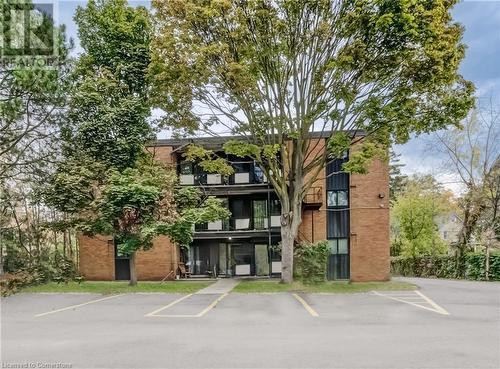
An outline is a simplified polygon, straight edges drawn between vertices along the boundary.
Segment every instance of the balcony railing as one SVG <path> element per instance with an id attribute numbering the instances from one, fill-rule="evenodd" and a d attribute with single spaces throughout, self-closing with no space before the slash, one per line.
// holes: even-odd
<path id="1" fill-rule="evenodd" d="M 322 188 L 320 187 L 311 187 L 308 191 L 304 197 L 303 202 L 304 206 L 311 208 L 318 208 L 322 206 L 323 200 Z"/>
<path id="2" fill-rule="evenodd" d="M 263 183 L 267 183 L 267 179 L 263 171 L 253 162 L 238 162 L 234 164 L 235 173 L 229 176 L 222 176 L 219 174 L 202 173 L 198 167 L 192 169 L 195 172 L 191 174 L 179 174 L 180 184 L 183 185 L 205 185 L 209 186 L 226 185 L 262 184 Z"/>
<path id="3" fill-rule="evenodd" d="M 257 230 L 267 230 L 268 228 L 269 219 L 266 217 L 234 217 L 229 219 L 195 225 L 195 232 L 225 231 L 234 231 Z M 280 227 L 280 215 L 272 215 L 270 218 L 271 228 Z"/>

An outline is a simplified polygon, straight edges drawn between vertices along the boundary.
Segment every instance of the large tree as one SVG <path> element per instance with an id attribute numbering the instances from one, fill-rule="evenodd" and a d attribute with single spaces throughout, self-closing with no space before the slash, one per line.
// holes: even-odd
<path id="1" fill-rule="evenodd" d="M 414 257 L 425 255 L 431 255 L 446 253 L 446 243 L 439 237 L 438 230 L 438 217 L 447 215 L 453 211 L 452 195 L 449 191 L 445 191 L 431 175 L 421 176 L 415 175 L 408 179 L 404 189 L 393 201 L 391 212 L 391 235 L 393 247 L 398 250 L 397 254 L 401 254 L 405 256 Z"/>
<path id="2" fill-rule="evenodd" d="M 1 7 L 6 19 L 2 19 L 3 32 L 8 36 L 2 44 L 2 63 L 0 63 L 0 180 L 11 180 L 22 177 L 24 181 L 31 174 L 54 160 L 58 152 L 59 127 L 62 119 L 67 100 L 69 70 L 71 65 L 68 60 L 68 52 L 71 46 L 66 40 L 64 26 L 56 27 L 51 17 L 27 1 L 20 5 L 28 9 L 32 9 L 30 14 L 32 21 L 40 23 L 37 36 L 51 43 L 54 56 L 52 67 L 38 64 L 38 58 L 43 58 L 39 49 L 29 49 L 23 50 L 24 57 L 15 62 L 9 63 L 9 60 L 16 60 L 18 49 L 12 49 L 13 45 L 24 44 L 24 40 L 16 40 L 15 19 L 9 19 L 11 8 L 20 8 L 16 1 L 2 1 Z M 22 32 L 17 37 L 24 37 Z"/>
<path id="3" fill-rule="evenodd" d="M 54 237 L 47 238 L 47 232 L 43 226 L 46 222 L 55 218 L 55 214 L 42 205 L 36 191 L 41 181 L 46 181 L 60 152 L 60 127 L 64 117 L 69 87 L 69 77 L 72 65 L 68 54 L 72 44 L 66 40 L 64 26 L 56 26 L 50 14 L 45 11 L 44 6 L 30 1 L 19 2 L 12 0 L 2 0 L 0 6 L 2 14 L 2 44 L 0 70 L 0 274 L 2 274 L 3 265 L 6 248 L 9 265 L 4 269 L 11 272 L 22 266 L 40 265 L 41 255 L 57 247 L 60 232 L 54 232 Z M 25 11 L 29 11 L 31 23 L 37 25 L 37 38 L 43 41 L 47 47 L 45 50 L 29 48 L 33 45 L 27 42 L 26 29 L 20 27 L 16 15 L 26 15 Z M 52 61 L 50 65 L 44 65 L 48 60 Z"/>
<path id="4" fill-rule="evenodd" d="M 146 73 L 149 62 L 149 44 L 152 30 L 148 11 L 143 7 L 132 7 L 124 0 L 98 0 L 78 8 L 75 16 L 82 47 L 84 51 L 78 60 L 73 75 L 74 84 L 71 91 L 64 134 L 64 156 L 44 193 L 46 202 L 67 214 L 67 224 L 89 235 L 104 234 L 113 236 L 119 252 L 130 257 L 130 285 L 137 284 L 135 261 L 137 251 L 152 248 L 153 238 L 159 235 L 168 235 L 173 242 L 182 246 L 188 246 L 192 239 L 194 224 L 210 221 L 228 216 L 227 212 L 215 198 L 205 198 L 193 190 L 176 191 L 176 177 L 174 171 L 162 167 L 147 150 L 146 146 L 154 137 L 154 131 L 149 122 L 150 108 L 148 96 L 150 88 Z"/>
<path id="5" fill-rule="evenodd" d="M 471 248 L 470 244 L 474 233 L 486 231 L 498 232 L 498 217 L 500 202 L 500 175 L 499 171 L 500 161 L 500 116 L 499 103 L 491 98 L 488 102 L 483 99 L 477 109 L 471 111 L 460 127 L 437 133 L 433 145 L 433 151 L 443 155 L 446 173 L 455 177 L 463 192 L 459 200 L 462 228 L 460 232 L 458 245 L 460 254 Z"/>
<path id="6" fill-rule="evenodd" d="M 153 136 L 153 131 L 147 121 L 150 111 L 147 99 L 148 85 L 146 81 L 146 69 L 149 63 L 149 42 L 151 34 L 149 14 L 144 7 L 130 7 L 125 0 L 89 1 L 85 7 L 78 7 L 75 18 L 83 52 L 78 59 L 72 75 L 72 81 L 62 138 L 63 156 L 52 179 L 53 186 L 47 192 L 47 199 L 61 210 L 69 214 L 79 214 L 102 192 L 99 188 L 106 180 L 108 174 L 114 171 L 121 171 L 135 166 L 138 159 L 144 156 L 144 146 Z"/>
<path id="7" fill-rule="evenodd" d="M 418 1 L 390 0 L 342 1 L 338 0 L 221 0 L 216 1 L 180 0 L 157 0 L 153 2 L 156 28 L 150 72 L 155 84 L 152 91 L 156 104 L 165 111 L 164 124 L 188 135 L 203 132 L 213 135 L 228 133 L 243 135 L 241 141 L 225 143 L 225 152 L 252 157 L 262 167 L 277 193 L 282 205 L 281 229 L 283 264 L 282 280 L 289 283 L 293 277 L 293 249 L 301 219 L 301 202 L 327 161 L 345 152 L 358 139 L 353 139 L 353 131 L 362 130 L 368 135 L 359 149 L 351 154 L 345 170 L 364 172 L 369 159 L 392 141 L 405 142 L 412 133 L 428 132 L 459 122 L 473 104 L 471 83 L 464 80 L 457 71 L 466 47 L 461 43 L 462 27 L 453 22 L 450 12 L 455 0 Z M 320 140 L 309 140 L 310 131 L 320 131 L 319 136 L 326 139 L 326 150 L 315 157 L 311 157 Z"/>

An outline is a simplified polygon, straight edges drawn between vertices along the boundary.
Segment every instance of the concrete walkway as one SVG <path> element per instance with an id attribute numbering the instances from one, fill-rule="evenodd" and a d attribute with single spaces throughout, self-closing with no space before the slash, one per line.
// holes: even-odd
<path id="1" fill-rule="evenodd" d="M 218 280 L 213 284 L 203 289 L 199 290 L 196 294 L 220 294 L 229 293 L 239 282 L 239 280 L 237 280 L 230 278 L 224 278 Z"/>

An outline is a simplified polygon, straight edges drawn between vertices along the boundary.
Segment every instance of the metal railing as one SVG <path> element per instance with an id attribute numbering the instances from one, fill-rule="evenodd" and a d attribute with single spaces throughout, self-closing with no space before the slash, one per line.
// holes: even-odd
<path id="1" fill-rule="evenodd" d="M 252 162 L 242 162 L 238 164 L 248 164 L 249 167 L 242 171 L 241 168 L 233 174 L 229 176 L 223 176 L 216 174 L 212 174 L 196 171 L 192 174 L 185 174 L 179 173 L 181 181 L 181 185 L 201 185 L 205 186 L 220 185 L 230 185 L 253 184 L 262 184 L 267 183 L 267 179 L 263 171 L 256 165 Z"/>
<path id="2" fill-rule="evenodd" d="M 222 221 L 209 223 L 204 223 L 195 225 L 195 231 L 198 232 L 221 231 L 234 231 L 257 230 L 267 230 L 269 221 L 267 217 L 233 217 Z M 270 227 L 273 227 L 272 222 Z"/>
<path id="3" fill-rule="evenodd" d="M 323 201 L 322 188 L 320 187 L 311 187 L 306 194 L 303 201 L 306 204 L 315 204 L 322 203 Z"/>

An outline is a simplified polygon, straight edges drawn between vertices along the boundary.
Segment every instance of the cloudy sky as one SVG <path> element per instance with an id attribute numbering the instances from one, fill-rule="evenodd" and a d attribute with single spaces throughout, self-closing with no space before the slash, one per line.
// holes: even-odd
<path id="1" fill-rule="evenodd" d="M 494 98 L 496 100 L 500 98 L 500 0 L 481 1 L 473 0 L 465 0 L 455 6 L 452 13 L 456 21 L 462 24 L 465 28 L 464 40 L 468 47 L 465 58 L 461 66 L 461 73 L 467 79 L 473 81 L 477 89 L 476 93 L 479 100 Z M 429 143 L 429 137 L 413 137 L 407 144 L 395 147 L 395 151 L 401 155 L 401 163 L 405 164 L 403 171 L 408 174 L 417 173 L 428 173 L 433 174 L 447 187 L 457 192 L 460 190 L 452 174 L 443 172 L 443 160 L 438 156 L 426 154 Z M 72 18 L 77 6 L 84 5 L 86 1 L 72 1 L 60 0 L 59 5 L 59 22 L 66 24 L 68 36 L 74 39 L 76 53 L 80 50 L 78 40 L 77 30 Z M 149 1 L 129 1 L 134 5 L 149 5 Z"/>

